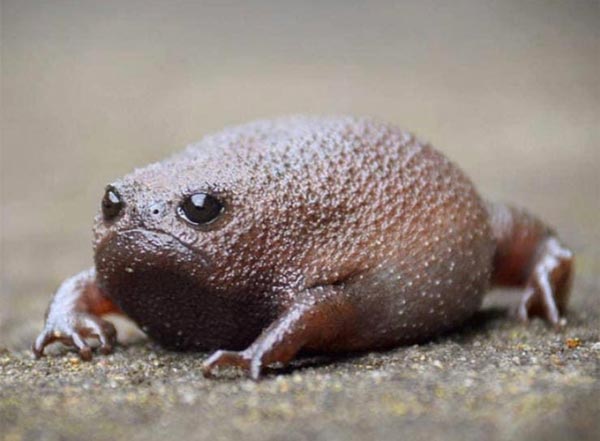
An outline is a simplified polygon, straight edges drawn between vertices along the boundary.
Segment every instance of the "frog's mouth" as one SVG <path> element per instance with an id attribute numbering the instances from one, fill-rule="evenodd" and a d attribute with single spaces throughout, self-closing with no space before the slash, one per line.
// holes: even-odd
<path id="1" fill-rule="evenodd" d="M 240 317 L 245 317 L 244 311 L 245 305 L 225 290 L 214 288 L 208 281 L 211 270 L 210 262 L 202 253 L 187 246 L 169 234 L 139 229 L 112 233 L 100 241 L 96 249 L 95 258 L 98 282 L 111 299 L 151 337 L 169 348 L 209 350 L 225 345 L 240 347 L 250 342 L 260 330 L 240 323 Z"/>

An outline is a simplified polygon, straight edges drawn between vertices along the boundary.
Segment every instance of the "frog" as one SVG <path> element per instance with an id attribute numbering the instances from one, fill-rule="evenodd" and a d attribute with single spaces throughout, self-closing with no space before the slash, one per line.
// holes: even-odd
<path id="1" fill-rule="evenodd" d="M 135 170 L 106 186 L 93 227 L 94 266 L 62 282 L 49 304 L 43 329 L 32 346 L 35 357 L 42 357 L 47 346 L 57 341 L 75 348 L 83 360 L 90 360 L 95 350 L 106 355 L 114 350 L 117 333 L 107 314 L 122 315 L 134 321 L 153 341 L 170 350 L 212 352 L 200 368 L 207 377 L 224 368 L 236 368 L 258 380 L 269 366 L 286 366 L 301 353 L 339 354 L 383 350 L 427 341 L 459 328 L 480 309 L 485 294 L 495 287 L 522 289 L 516 315 L 522 322 L 538 316 L 557 328 L 563 326 L 575 267 L 573 253 L 547 224 L 524 209 L 483 199 L 465 173 L 432 145 L 391 124 L 364 117 L 293 116 L 247 123 L 213 134 L 162 161 Z"/>

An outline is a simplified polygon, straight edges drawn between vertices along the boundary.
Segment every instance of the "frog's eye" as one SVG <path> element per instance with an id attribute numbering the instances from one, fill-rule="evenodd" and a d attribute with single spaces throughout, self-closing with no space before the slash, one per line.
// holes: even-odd
<path id="1" fill-rule="evenodd" d="M 178 207 L 178 215 L 189 223 L 195 225 L 205 225 L 210 223 L 217 219 L 224 209 L 224 205 L 215 197 L 206 193 L 196 193 L 185 198 L 181 205 Z"/>
<path id="2" fill-rule="evenodd" d="M 105 193 L 101 203 L 101 207 L 103 215 L 106 220 L 111 220 L 118 216 L 122 209 L 124 205 L 123 201 L 117 190 L 113 186 L 108 186 L 105 191 Z"/>

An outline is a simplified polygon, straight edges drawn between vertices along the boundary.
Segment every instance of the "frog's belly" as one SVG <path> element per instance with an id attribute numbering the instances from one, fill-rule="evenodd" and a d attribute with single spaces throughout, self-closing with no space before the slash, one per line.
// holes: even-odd
<path id="1" fill-rule="evenodd" d="M 190 250 L 166 234 L 134 231 L 117 234 L 98 247 L 95 258 L 99 284 L 128 317 L 135 321 L 150 338 L 169 348 L 185 350 L 242 349 L 249 345 L 274 318 L 274 313 L 264 299 L 254 299 L 246 293 L 221 292 L 208 290 L 193 275 L 202 270 L 202 261 Z"/>

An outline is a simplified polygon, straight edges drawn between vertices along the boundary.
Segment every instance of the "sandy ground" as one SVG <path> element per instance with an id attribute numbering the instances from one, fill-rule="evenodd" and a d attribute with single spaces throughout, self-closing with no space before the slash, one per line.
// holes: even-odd
<path id="1" fill-rule="evenodd" d="M 197 2 L 84 2 L 2 1 L 2 19 L 2 227 L 0 311 L 0 438 L 6 440 L 221 439 L 278 440 L 449 439 L 538 440 L 598 439 L 600 432 L 600 178 L 600 7 L 597 1 L 485 2 L 481 1 L 393 3 L 303 2 L 294 5 L 272 2 L 208 5 Z M 224 125 L 290 113 L 347 113 L 376 116 L 399 125 L 432 142 L 463 167 L 487 197 L 513 201 L 532 210 L 556 227 L 577 254 L 577 272 L 566 331 L 557 334 L 537 320 L 525 327 L 510 318 L 507 311 L 515 299 L 502 292 L 488 299 L 482 311 L 464 328 L 427 344 L 337 359 L 302 359 L 283 372 L 272 371 L 258 384 L 230 372 L 214 380 L 204 379 L 197 368 L 206 354 L 171 354 L 144 340 L 120 346 L 115 354 L 83 363 L 67 351 L 56 347 L 48 358 L 34 362 L 28 349 L 40 327 L 48 298 L 63 278 L 91 265 L 90 227 L 104 184 L 135 167 L 160 158 Z"/>

